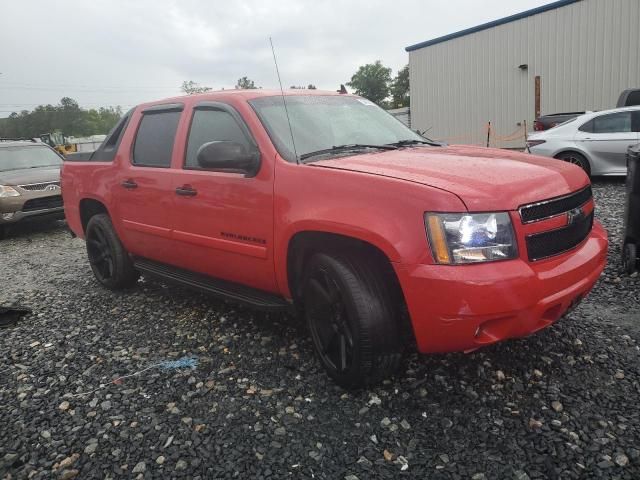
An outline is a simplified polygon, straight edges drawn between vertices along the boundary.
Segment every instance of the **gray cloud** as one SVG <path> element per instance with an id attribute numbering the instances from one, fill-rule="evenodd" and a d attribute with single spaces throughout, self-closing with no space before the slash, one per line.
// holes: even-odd
<path id="1" fill-rule="evenodd" d="M 0 116 L 6 116 L 8 111 L 26 109 L 41 103 L 57 103 L 62 96 L 71 96 L 85 106 L 128 105 L 179 94 L 179 84 L 188 79 L 216 88 L 233 88 L 238 77 L 247 76 L 263 87 L 278 87 L 268 37 L 273 37 L 284 86 L 314 84 L 321 88 L 333 90 L 348 81 L 359 65 L 379 60 L 396 71 L 408 62 L 405 46 L 548 3 L 542 0 L 451 0 L 447 2 L 410 0 L 392 2 L 380 0 L 346 1 L 241 0 L 236 2 L 203 0 L 164 1 L 160 0 L 66 0 L 55 2 L 33 0 L 9 1 L 3 3 L 0 27 Z"/>

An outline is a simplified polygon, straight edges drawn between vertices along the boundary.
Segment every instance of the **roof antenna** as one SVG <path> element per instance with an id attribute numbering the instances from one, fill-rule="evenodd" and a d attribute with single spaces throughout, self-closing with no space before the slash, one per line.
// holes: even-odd
<path id="1" fill-rule="evenodd" d="M 275 51 L 271 37 L 269 39 L 272 51 L 277 74 L 280 87 L 281 91 L 282 98 L 288 123 L 296 161 L 299 165 L 299 156 L 298 158 L 292 127 L 288 111 L 285 97 L 279 72 Z"/>

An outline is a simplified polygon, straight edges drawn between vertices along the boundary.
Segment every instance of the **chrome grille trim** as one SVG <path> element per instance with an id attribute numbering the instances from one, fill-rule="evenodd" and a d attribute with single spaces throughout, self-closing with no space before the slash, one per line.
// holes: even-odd
<path id="1" fill-rule="evenodd" d="M 44 191 L 46 190 L 48 186 L 53 185 L 59 188 L 60 188 L 60 182 L 58 181 L 54 181 L 50 182 L 36 183 L 32 184 L 18 185 L 21 189 L 28 191 Z"/>
<path id="2" fill-rule="evenodd" d="M 563 196 L 553 198 L 521 206 L 518 210 L 523 224 L 529 224 L 545 220 L 565 214 L 575 208 L 582 207 L 592 200 L 593 196 L 591 187 L 590 185 L 582 189 Z M 546 211 L 545 213 L 537 213 Z"/>

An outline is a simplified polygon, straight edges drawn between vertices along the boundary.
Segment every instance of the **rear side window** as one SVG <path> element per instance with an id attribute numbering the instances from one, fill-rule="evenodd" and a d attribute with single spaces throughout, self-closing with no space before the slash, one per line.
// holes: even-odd
<path id="1" fill-rule="evenodd" d="M 91 160 L 96 161 L 113 161 L 130 118 L 132 110 L 128 111 L 112 129 L 109 133 L 104 141 L 91 157 Z"/>
<path id="2" fill-rule="evenodd" d="M 138 129 L 133 150 L 133 164 L 140 166 L 166 168 L 170 166 L 174 141 L 179 120 L 181 115 L 181 111 L 155 111 L 144 114 Z"/>
<path id="3" fill-rule="evenodd" d="M 592 133 L 593 131 L 593 120 L 591 120 L 579 127 L 579 130 L 583 132 Z"/>
<path id="4" fill-rule="evenodd" d="M 215 109 L 196 109 L 194 112 L 188 140 L 185 161 L 185 168 L 200 168 L 197 161 L 197 152 L 202 145 L 209 142 L 218 141 L 233 141 L 244 145 L 249 148 L 250 144 L 242 129 L 231 114 L 227 111 Z"/>
<path id="5" fill-rule="evenodd" d="M 592 120 L 593 123 L 591 132 L 596 133 L 627 133 L 632 131 L 631 112 L 619 112 L 621 113 L 610 114 L 597 117 Z"/>

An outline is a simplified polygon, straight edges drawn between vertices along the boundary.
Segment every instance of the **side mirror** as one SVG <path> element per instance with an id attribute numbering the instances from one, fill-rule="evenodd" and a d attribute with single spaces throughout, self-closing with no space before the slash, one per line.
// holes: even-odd
<path id="1" fill-rule="evenodd" d="M 253 176 L 257 173 L 260 163 L 259 152 L 255 149 L 249 149 L 243 144 L 231 141 L 214 141 L 203 144 L 198 150 L 196 157 L 199 166 L 204 169 L 229 170 L 245 173 L 248 176 Z"/>

